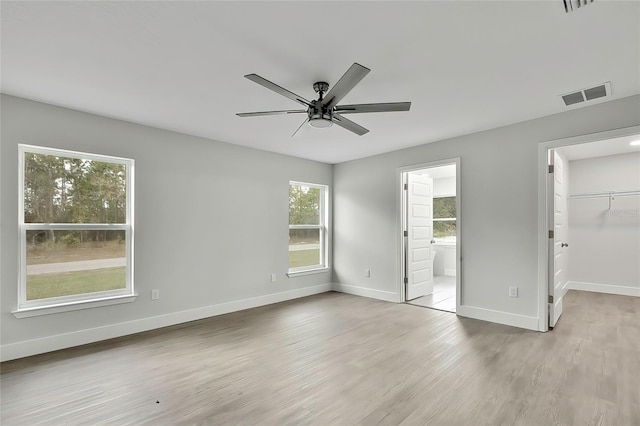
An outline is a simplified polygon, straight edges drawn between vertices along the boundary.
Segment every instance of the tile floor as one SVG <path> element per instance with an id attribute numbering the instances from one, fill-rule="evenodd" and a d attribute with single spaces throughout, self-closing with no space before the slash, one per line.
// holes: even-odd
<path id="1" fill-rule="evenodd" d="M 434 278 L 434 290 L 432 294 L 420 297 L 407 302 L 408 303 L 413 305 L 455 313 L 456 311 L 456 276 L 435 275 Z"/>

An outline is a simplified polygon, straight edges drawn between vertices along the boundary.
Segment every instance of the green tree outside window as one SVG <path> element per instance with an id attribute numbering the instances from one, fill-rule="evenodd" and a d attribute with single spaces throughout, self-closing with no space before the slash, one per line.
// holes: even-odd
<path id="1" fill-rule="evenodd" d="M 433 235 L 435 239 L 446 239 L 448 240 L 455 239 L 456 235 L 456 196 L 451 197 L 439 197 L 433 199 L 433 216 L 434 220 L 433 225 Z"/>

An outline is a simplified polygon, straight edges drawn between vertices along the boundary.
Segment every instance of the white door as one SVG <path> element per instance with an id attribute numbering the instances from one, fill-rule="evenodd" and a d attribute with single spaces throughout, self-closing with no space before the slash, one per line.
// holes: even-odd
<path id="1" fill-rule="evenodd" d="M 406 300 L 410 300 L 433 293 L 432 249 L 433 225 L 433 179 L 422 175 L 408 173 L 407 182 L 407 217 L 406 244 L 407 250 L 405 258 L 406 264 Z"/>
<path id="2" fill-rule="evenodd" d="M 549 238 L 548 287 L 549 327 L 554 327 L 562 313 L 562 299 L 566 283 L 566 254 L 564 250 L 568 247 L 567 238 L 568 227 L 567 222 L 568 215 L 567 208 L 567 188 L 565 164 L 562 158 L 555 150 L 551 150 L 549 158 L 551 165 L 548 176 L 548 199 L 550 232 Z"/>

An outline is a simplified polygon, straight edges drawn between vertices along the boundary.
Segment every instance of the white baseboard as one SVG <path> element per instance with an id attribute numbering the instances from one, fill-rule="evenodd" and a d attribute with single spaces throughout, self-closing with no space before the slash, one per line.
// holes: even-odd
<path id="1" fill-rule="evenodd" d="M 332 290 L 343 293 L 366 297 L 385 301 L 397 303 L 399 301 L 399 297 L 397 293 L 372 289 L 363 287 L 347 285 L 343 284 L 333 284 Z"/>
<path id="2" fill-rule="evenodd" d="M 532 317 L 516 314 L 482 308 L 475 307 L 467 305 L 463 305 L 457 308 L 456 314 L 460 316 L 497 323 L 505 325 L 537 331 L 538 331 L 538 317 Z"/>
<path id="3" fill-rule="evenodd" d="M 61 334 L 20 342 L 0 346 L 0 361 L 6 361 L 81 345 L 178 324 L 224 314 L 276 303 L 331 291 L 332 285 L 328 283 L 319 285 L 245 299 L 152 317 L 68 333 Z"/>
<path id="4" fill-rule="evenodd" d="M 582 282 L 568 281 L 567 285 L 567 289 L 586 291 L 619 295 L 640 297 L 640 287 L 634 287 L 614 285 Z"/>
<path id="5" fill-rule="evenodd" d="M 447 276 L 456 276 L 457 271 L 456 270 L 455 268 L 451 269 L 446 269 L 445 267 L 444 271 L 444 275 Z"/>
<path id="6" fill-rule="evenodd" d="M 457 310 L 457 315 L 521 328 L 538 331 L 538 318 L 509 313 L 464 305 Z M 333 290 L 339 292 L 381 300 L 397 303 L 399 298 L 396 293 L 355 286 L 340 284 L 333 284 Z"/>

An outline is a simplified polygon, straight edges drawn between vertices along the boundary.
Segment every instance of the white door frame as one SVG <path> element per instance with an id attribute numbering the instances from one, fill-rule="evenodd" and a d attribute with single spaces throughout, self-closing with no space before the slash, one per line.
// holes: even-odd
<path id="1" fill-rule="evenodd" d="M 548 150 L 555 148 L 592 142 L 640 134 L 640 126 L 633 126 L 624 128 L 572 137 L 543 142 L 538 145 L 538 263 L 538 331 L 549 331 L 547 307 L 548 295 L 548 233 L 549 227 L 547 197 Z"/>
<path id="2" fill-rule="evenodd" d="M 456 168 L 456 266 L 456 312 L 458 312 L 460 307 L 463 303 L 463 296 L 461 286 L 463 276 L 462 257 L 462 237 L 461 180 L 461 157 L 456 157 L 424 163 L 404 166 L 397 169 L 396 175 L 397 181 L 397 200 L 396 204 L 397 208 L 397 251 L 398 255 L 397 262 L 397 291 L 399 303 L 404 303 L 406 298 L 404 280 L 404 267 L 405 263 L 404 242 L 404 234 L 406 218 L 406 202 L 403 177 L 404 173 L 436 167 L 446 165 L 455 164 Z"/>

